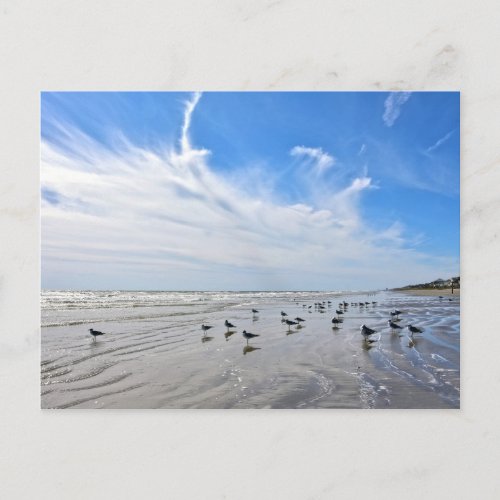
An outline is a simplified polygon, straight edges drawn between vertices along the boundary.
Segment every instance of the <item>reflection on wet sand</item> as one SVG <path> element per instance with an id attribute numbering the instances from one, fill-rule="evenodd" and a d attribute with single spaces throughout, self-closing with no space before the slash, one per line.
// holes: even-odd
<path id="1" fill-rule="evenodd" d="M 417 339 L 412 336 L 407 336 L 408 340 L 408 347 L 412 348 L 417 346 L 418 342 Z"/>
<path id="2" fill-rule="evenodd" d="M 245 345 L 243 349 L 243 354 L 246 355 L 248 353 L 252 352 L 256 350 L 260 350 L 262 348 L 252 346 L 250 345 Z"/>
<path id="3" fill-rule="evenodd" d="M 362 346 L 363 350 L 368 351 L 374 347 L 374 345 L 377 341 L 378 340 L 368 339 L 364 339 L 362 342 Z"/>
<path id="4" fill-rule="evenodd" d="M 230 336 L 231 336 L 235 333 L 237 332 L 233 331 L 227 331 L 224 335 L 226 339 L 226 341 L 229 340 Z"/>
<path id="5" fill-rule="evenodd" d="M 201 340 L 203 344 L 204 343 L 210 341 L 214 339 L 214 337 L 206 336 L 202 336 Z"/>

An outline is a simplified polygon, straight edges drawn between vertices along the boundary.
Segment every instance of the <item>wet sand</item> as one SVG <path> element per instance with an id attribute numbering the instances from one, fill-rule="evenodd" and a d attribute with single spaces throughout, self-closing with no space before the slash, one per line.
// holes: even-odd
<path id="1" fill-rule="evenodd" d="M 313 305 L 313 301 L 251 302 L 220 306 L 211 303 L 202 308 L 189 306 L 168 317 L 157 313 L 134 320 L 93 323 L 91 327 L 107 332 L 94 343 L 88 332 L 89 324 L 42 327 L 41 408 L 458 408 L 460 404 L 459 337 L 459 296 L 451 302 L 432 296 L 420 296 L 391 292 L 382 292 L 375 295 L 339 295 L 323 313 L 313 306 L 309 309 L 301 304 Z M 387 324 L 389 313 L 394 307 L 403 310 L 401 325 L 409 322 L 424 328 L 424 332 L 411 340 L 406 329 L 399 334 L 390 330 Z M 370 301 L 369 307 L 349 306 L 339 329 L 333 329 L 331 321 L 340 300 L 349 302 Z M 302 327 L 289 327 L 281 321 L 280 310 L 286 311 L 291 319 L 299 315 L 306 320 Z M 363 322 L 377 331 L 373 345 L 364 341 L 358 329 Z M 259 335 L 247 343 L 242 336 L 243 329 Z M 224 324 L 225 318 L 235 324 L 237 329 L 228 331 Z M 201 330 L 201 323 L 214 325 L 205 336 Z M 260 309 L 258 316 L 251 313 L 252 306 Z"/>

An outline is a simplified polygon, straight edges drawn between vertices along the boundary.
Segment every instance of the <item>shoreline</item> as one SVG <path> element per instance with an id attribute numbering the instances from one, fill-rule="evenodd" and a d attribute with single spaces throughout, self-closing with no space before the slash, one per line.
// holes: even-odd
<path id="1" fill-rule="evenodd" d="M 389 291 L 393 292 L 402 293 L 410 295 L 429 296 L 433 296 L 460 297 L 460 288 L 454 290 L 452 295 L 451 288 L 443 289 L 428 289 L 410 288 L 408 289 L 393 289 Z"/>

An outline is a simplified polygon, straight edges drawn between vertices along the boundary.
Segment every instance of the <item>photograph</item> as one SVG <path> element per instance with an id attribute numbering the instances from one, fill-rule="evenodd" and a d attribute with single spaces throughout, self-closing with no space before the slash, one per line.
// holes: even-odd
<path id="1" fill-rule="evenodd" d="M 44 91 L 40 93 L 41 330 L 40 349 L 40 407 L 44 409 L 460 409 L 460 91 L 183 91 Z"/>

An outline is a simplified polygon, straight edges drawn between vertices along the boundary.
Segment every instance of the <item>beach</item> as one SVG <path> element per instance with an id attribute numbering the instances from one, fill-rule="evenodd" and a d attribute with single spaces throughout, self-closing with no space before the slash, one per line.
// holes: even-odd
<path id="1" fill-rule="evenodd" d="M 415 295 L 399 292 L 63 292 L 43 291 L 42 297 L 41 362 L 41 408 L 423 408 L 460 408 L 460 296 L 443 299 L 433 295 Z M 401 327 L 410 323 L 423 329 L 423 333 L 411 337 L 407 328 L 397 332 L 390 329 L 387 322 L 393 309 L 401 310 Z M 339 302 L 348 302 L 339 329 L 331 328 Z M 360 332 L 361 323 L 374 329 L 373 343 L 366 342 Z M 305 320 L 302 324 L 289 326 L 281 321 L 281 310 L 291 318 L 300 317 Z M 94 341 L 89 332 L 89 327 L 106 333 Z M 260 335 L 247 341 L 242 336 L 243 330 Z M 225 319 L 236 325 L 234 329 L 224 327 Z M 213 327 L 204 334 L 201 329 L 202 323 Z M 313 304 L 324 301 L 324 310 Z M 349 304 L 369 302 L 362 306 Z"/>

